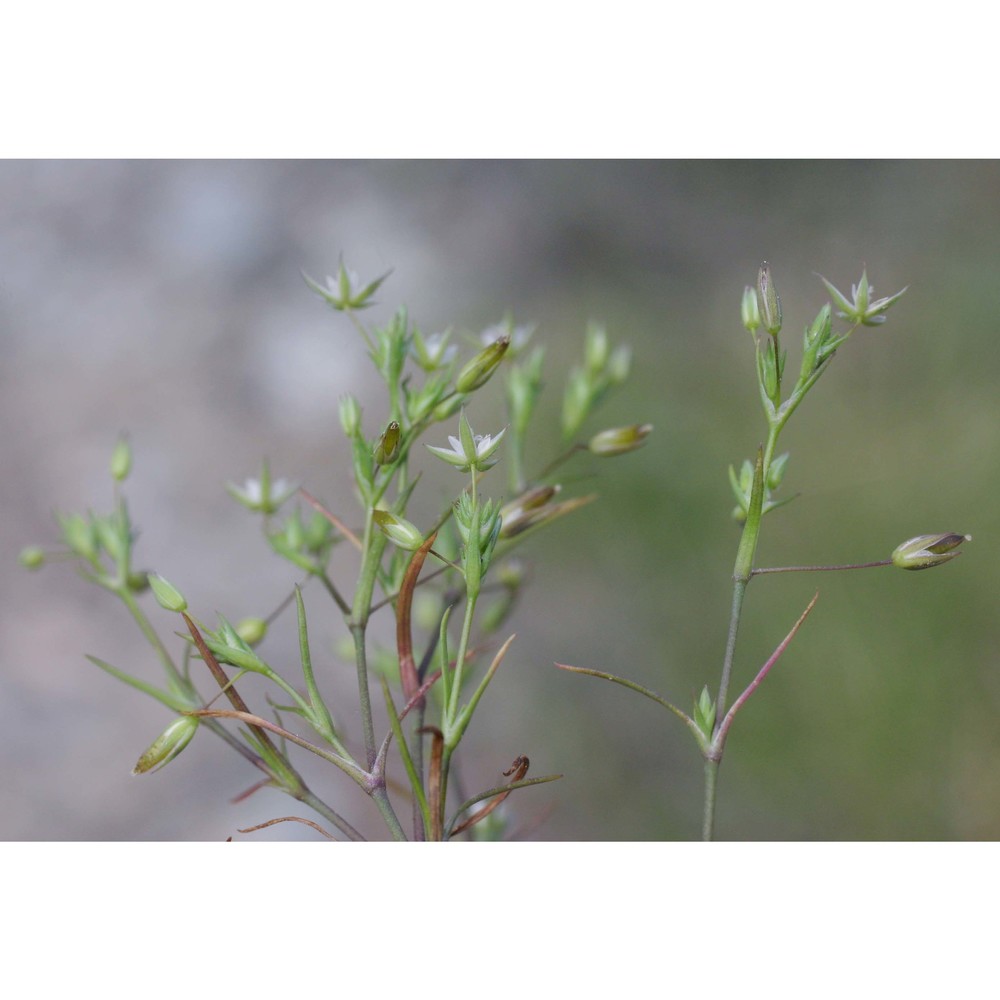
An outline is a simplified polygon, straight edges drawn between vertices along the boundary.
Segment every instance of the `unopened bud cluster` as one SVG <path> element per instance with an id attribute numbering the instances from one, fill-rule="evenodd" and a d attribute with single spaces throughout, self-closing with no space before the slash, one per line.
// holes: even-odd
<path id="1" fill-rule="evenodd" d="M 568 440 L 577 434 L 585 420 L 612 387 L 623 383 L 628 376 L 631 364 L 631 351 L 624 345 L 611 349 L 605 329 L 600 325 L 592 323 L 588 326 L 585 339 L 584 364 L 572 370 L 568 379 L 563 399 L 562 422 L 564 437 Z"/>

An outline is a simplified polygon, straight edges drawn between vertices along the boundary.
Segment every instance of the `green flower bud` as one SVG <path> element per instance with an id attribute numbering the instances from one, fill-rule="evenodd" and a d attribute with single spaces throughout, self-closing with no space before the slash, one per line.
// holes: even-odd
<path id="1" fill-rule="evenodd" d="M 424 543 L 425 539 L 418 529 L 410 522 L 393 514 L 387 510 L 375 509 L 373 513 L 373 519 L 380 529 L 394 544 L 408 551 L 415 551 Z"/>
<path id="2" fill-rule="evenodd" d="M 143 593 L 150 588 L 149 575 L 146 571 L 134 571 L 128 574 L 126 582 L 129 590 L 136 594 Z"/>
<path id="3" fill-rule="evenodd" d="M 717 712 L 716 704 L 710 695 L 706 685 L 694 705 L 694 719 L 699 729 L 707 739 L 712 739 Z"/>
<path id="4" fill-rule="evenodd" d="M 88 560 L 92 561 L 98 557 L 98 542 L 96 533 L 93 523 L 78 513 L 68 515 L 58 515 L 64 542 L 76 554 Z"/>
<path id="5" fill-rule="evenodd" d="M 176 718 L 141 756 L 132 771 L 133 775 L 148 773 L 165 765 L 186 748 L 193 738 L 199 724 L 199 718 L 185 715 Z"/>
<path id="6" fill-rule="evenodd" d="M 127 525 L 115 513 L 106 516 L 93 518 L 93 526 L 97 539 L 101 546 L 116 563 L 121 560 L 131 541 Z"/>
<path id="7" fill-rule="evenodd" d="M 249 646 L 254 646 L 260 643 L 266 635 L 268 629 L 268 625 L 266 621 L 257 617 L 249 617 L 242 620 L 235 626 L 235 630 L 238 636 Z"/>
<path id="8" fill-rule="evenodd" d="M 585 336 L 584 359 L 586 368 L 595 376 L 600 374 L 607 364 L 609 353 L 609 346 L 605 327 L 591 321 L 587 328 Z"/>
<path id="9" fill-rule="evenodd" d="M 346 437 L 353 438 L 360 431 L 361 415 L 361 409 L 355 397 L 349 394 L 342 397 L 339 402 L 339 416 L 342 428 Z"/>
<path id="10" fill-rule="evenodd" d="M 457 393 L 445 399 L 434 408 L 433 413 L 434 422 L 442 422 L 452 416 L 459 411 L 467 400 L 467 394 Z"/>
<path id="11" fill-rule="evenodd" d="M 759 268 L 757 288 L 759 313 L 764 329 L 774 337 L 778 334 L 782 325 L 782 318 L 780 300 L 773 282 L 769 265 L 765 260 Z"/>
<path id="12" fill-rule="evenodd" d="M 224 616 L 219 614 L 219 627 L 215 632 L 207 631 L 203 632 L 206 645 L 221 663 L 228 663 L 240 669 L 272 676 L 274 672 L 251 648 Z"/>
<path id="13" fill-rule="evenodd" d="M 36 569 L 42 566 L 46 559 L 46 555 L 43 549 L 37 546 L 29 546 L 22 549 L 19 555 L 19 561 L 22 566 L 29 569 Z"/>
<path id="14" fill-rule="evenodd" d="M 613 456 L 635 450 L 643 444 L 653 428 L 651 424 L 644 424 L 608 429 L 597 433 L 590 440 L 587 447 L 592 454 L 599 456 Z"/>
<path id="15" fill-rule="evenodd" d="M 800 372 L 800 384 L 804 383 L 813 373 L 829 352 L 823 352 L 824 348 L 830 340 L 832 329 L 832 312 L 830 304 L 826 304 L 822 308 L 813 322 L 806 330 L 804 336 L 802 361 Z"/>
<path id="16" fill-rule="evenodd" d="M 578 432 L 588 413 L 592 402 L 591 391 L 591 385 L 586 372 L 580 368 L 574 368 L 568 377 L 563 398 L 562 413 L 562 425 L 564 437 L 568 440 Z"/>
<path id="17" fill-rule="evenodd" d="M 504 334 L 478 354 L 465 365 L 456 379 L 455 387 L 458 393 L 469 393 L 479 388 L 488 381 L 505 355 L 510 344 L 510 335 Z"/>
<path id="18" fill-rule="evenodd" d="M 906 570 L 920 570 L 933 567 L 948 561 L 961 553 L 957 549 L 964 541 L 970 541 L 972 536 L 953 533 L 916 536 L 904 542 L 893 551 L 891 558 L 893 565 Z"/>
<path id="19" fill-rule="evenodd" d="M 512 590 L 519 590 L 526 578 L 526 572 L 524 564 L 518 558 L 505 559 L 498 569 L 499 582 L 506 588 Z"/>
<path id="20" fill-rule="evenodd" d="M 417 390 L 411 390 L 408 382 L 404 380 L 402 387 L 406 406 L 405 410 L 411 424 L 420 424 L 429 416 L 445 397 L 448 390 L 450 379 L 447 373 L 442 372 L 428 378 L 424 385 Z"/>
<path id="21" fill-rule="evenodd" d="M 754 333 L 759 327 L 761 323 L 756 290 L 747 285 L 744 290 L 741 306 L 741 316 L 743 324 L 750 333 Z"/>
<path id="22" fill-rule="evenodd" d="M 626 345 L 620 345 L 612 351 L 608 363 L 607 374 L 612 384 L 619 385 L 627 380 L 631 365 L 631 349 Z"/>
<path id="23" fill-rule="evenodd" d="M 127 438 L 122 436 L 117 443 L 112 455 L 110 466 L 112 476 L 117 483 L 125 480 L 130 472 L 132 460 L 132 452 Z"/>
<path id="24" fill-rule="evenodd" d="M 775 490 L 780 487 L 790 455 L 790 453 L 786 452 L 772 459 L 768 469 L 766 485 L 769 490 Z M 752 472 L 751 477 L 752 482 Z"/>
<path id="25" fill-rule="evenodd" d="M 542 365 L 544 354 L 543 349 L 537 347 L 525 363 L 510 367 L 507 378 L 507 401 L 512 424 L 518 437 L 524 437 L 542 387 Z"/>
<path id="26" fill-rule="evenodd" d="M 379 438 L 373 451 L 375 462 L 379 465 L 386 465 L 391 463 L 397 455 L 401 436 L 399 423 L 395 420 L 390 422 Z"/>
<path id="27" fill-rule="evenodd" d="M 150 573 L 148 577 L 149 583 L 158 602 L 166 610 L 179 613 L 185 611 L 188 605 L 183 595 L 164 578 L 160 575 Z"/>

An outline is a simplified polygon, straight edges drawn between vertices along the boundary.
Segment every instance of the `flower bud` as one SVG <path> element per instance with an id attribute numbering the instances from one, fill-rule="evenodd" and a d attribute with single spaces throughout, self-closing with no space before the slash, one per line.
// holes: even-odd
<path id="1" fill-rule="evenodd" d="M 593 454 L 599 456 L 613 456 L 635 450 L 641 446 L 654 427 L 650 424 L 643 424 L 609 429 L 599 432 L 590 439 L 587 448 Z"/>
<path id="2" fill-rule="evenodd" d="M 953 533 L 916 536 L 904 542 L 893 551 L 891 558 L 892 564 L 902 569 L 919 570 L 933 567 L 948 561 L 961 553 L 957 549 L 964 541 L 970 541 L 972 536 Z"/>
<path id="3" fill-rule="evenodd" d="M 111 474 L 116 482 L 121 482 L 125 480 L 130 472 L 132 460 L 132 451 L 127 439 L 123 435 L 117 443 L 113 452 L 110 464 Z"/>
<path id="4" fill-rule="evenodd" d="M 390 422 L 379 438 L 373 451 L 375 462 L 379 465 L 386 465 L 391 463 L 397 455 L 400 441 L 400 424 L 395 420 Z"/>
<path id="5" fill-rule="evenodd" d="M 587 328 L 585 337 L 584 360 L 587 370 L 594 375 L 599 375 L 607 364 L 609 353 L 609 344 L 605 328 L 599 324 L 591 322 Z"/>
<path id="6" fill-rule="evenodd" d="M 631 366 L 631 350 L 628 345 L 622 344 L 615 348 L 611 353 L 607 366 L 607 374 L 613 385 L 619 385 L 625 382 L 628 377 Z"/>
<path id="7" fill-rule="evenodd" d="M 526 572 L 524 564 L 519 559 L 511 558 L 504 561 L 498 568 L 498 575 L 499 581 L 506 589 L 516 590 L 520 588 L 526 579 Z"/>
<path id="8" fill-rule="evenodd" d="M 713 734 L 717 713 L 717 706 L 715 701 L 711 696 L 706 685 L 694 705 L 694 720 L 699 729 L 706 738 L 710 740 Z"/>
<path id="9" fill-rule="evenodd" d="M 185 715 L 177 717 L 141 756 L 132 771 L 133 775 L 148 773 L 162 767 L 175 757 L 191 742 L 199 724 L 199 718 Z"/>
<path id="10" fill-rule="evenodd" d="M 786 452 L 772 459 L 767 472 L 766 486 L 770 490 L 777 490 L 781 485 L 790 455 L 790 453 Z"/>
<path id="11" fill-rule="evenodd" d="M 149 583 L 158 602 L 164 609 L 178 613 L 186 610 L 188 605 L 184 596 L 164 578 L 157 574 L 150 573 L 148 577 Z"/>
<path id="12" fill-rule="evenodd" d="M 415 551 L 424 543 L 425 539 L 418 529 L 410 522 L 393 514 L 386 510 L 375 509 L 372 513 L 373 518 L 380 529 L 394 544 L 408 551 Z"/>
<path id="13" fill-rule="evenodd" d="M 434 408 L 432 416 L 435 422 L 443 422 L 456 413 L 462 408 L 467 398 L 467 394 L 456 393 L 446 398 Z"/>
<path id="14" fill-rule="evenodd" d="M 764 329 L 773 336 L 777 335 L 782 325 L 782 319 L 780 301 L 772 279 L 769 264 L 765 261 L 760 266 L 757 285 L 759 313 Z"/>
<path id="15" fill-rule="evenodd" d="M 741 316 L 743 324 L 750 333 L 754 333 L 760 326 L 760 316 L 756 291 L 751 286 L 746 286 L 744 290 L 741 306 Z"/>
<path id="16" fill-rule="evenodd" d="M 216 656 L 220 663 L 228 663 L 241 670 L 259 673 L 273 677 L 273 670 L 253 651 L 249 645 L 223 615 L 219 614 L 219 627 L 215 632 L 207 631 L 203 633 L 205 642 L 210 651 Z"/>
<path id="17" fill-rule="evenodd" d="M 346 437 L 352 438 L 360 431 L 361 409 L 355 397 L 349 394 L 342 397 L 339 402 L 339 416 L 342 428 Z"/>
<path id="18" fill-rule="evenodd" d="M 469 393 L 480 387 L 487 382 L 501 361 L 510 344 L 510 337 L 506 334 L 500 337 L 469 361 L 463 368 L 456 379 L 455 388 L 458 393 Z"/>
<path id="19" fill-rule="evenodd" d="M 260 618 L 254 617 L 249 617 L 242 620 L 235 626 L 235 630 L 238 636 L 249 646 L 254 646 L 261 642 L 267 633 L 268 625 L 266 621 Z"/>
<path id="20" fill-rule="evenodd" d="M 22 566 L 29 569 L 36 569 L 40 567 L 44 564 L 46 558 L 44 550 L 37 546 L 29 546 L 22 549 L 19 555 L 19 561 Z"/>
<path id="21" fill-rule="evenodd" d="M 62 531 L 63 542 L 74 552 L 83 558 L 91 561 L 97 558 L 99 553 L 97 536 L 93 522 L 79 514 L 57 515 Z"/>

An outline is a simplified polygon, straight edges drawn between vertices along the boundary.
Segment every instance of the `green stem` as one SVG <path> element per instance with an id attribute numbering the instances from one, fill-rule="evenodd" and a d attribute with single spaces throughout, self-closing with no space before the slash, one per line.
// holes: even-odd
<path id="1" fill-rule="evenodd" d="M 463 676 L 464 665 L 470 639 L 477 597 L 476 593 L 468 593 L 459 646 L 456 656 L 454 673 L 451 680 L 450 695 L 444 729 L 446 742 L 450 744 L 451 728 L 458 713 L 458 707 Z"/>
<path id="2" fill-rule="evenodd" d="M 717 701 L 716 718 L 721 721 L 725 714 L 727 694 L 732 671 L 737 635 L 741 617 L 742 607 L 748 581 L 742 580 L 737 580 L 734 585 L 733 598 L 726 649 Z"/>
<path id="3" fill-rule="evenodd" d="M 351 632 L 355 647 L 356 668 L 366 757 L 366 767 L 369 772 L 374 767 L 376 752 L 373 720 L 367 671 L 365 625 L 351 625 Z"/>
<path id="4" fill-rule="evenodd" d="M 368 509 L 366 517 L 363 545 L 363 559 L 349 625 L 355 647 L 357 678 L 366 756 L 366 767 L 369 772 L 374 768 L 376 759 L 376 747 L 370 694 L 369 689 L 366 650 L 366 630 L 371 608 L 373 591 L 386 540 L 382 533 L 373 530 L 372 508 Z"/>
<path id="5" fill-rule="evenodd" d="M 139 606 L 131 592 L 126 585 L 122 585 L 116 592 L 130 612 L 147 640 L 152 646 L 170 678 L 178 684 L 182 690 L 189 691 L 192 689 L 177 669 L 169 652 L 156 632 L 149 620 Z"/>
<path id="6" fill-rule="evenodd" d="M 718 771 L 721 760 L 705 759 L 705 794 L 703 824 L 703 841 L 708 842 L 713 840 L 716 799 L 717 779 Z"/>
<path id="7" fill-rule="evenodd" d="M 372 789 L 371 796 L 376 804 L 394 839 L 398 841 L 406 841 L 407 837 L 393 809 L 384 784 Z"/>

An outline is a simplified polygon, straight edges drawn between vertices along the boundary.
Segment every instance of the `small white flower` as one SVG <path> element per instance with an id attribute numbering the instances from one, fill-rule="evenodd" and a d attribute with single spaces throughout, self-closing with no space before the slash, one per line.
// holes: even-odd
<path id="1" fill-rule="evenodd" d="M 272 480 L 266 473 L 258 478 L 248 478 L 242 488 L 231 483 L 227 484 L 227 490 L 237 501 L 252 511 L 258 511 L 268 514 L 274 513 L 286 500 L 296 492 L 298 485 L 283 478 Z"/>
<path id="2" fill-rule="evenodd" d="M 487 346 L 493 343 L 504 335 L 509 336 L 511 357 L 518 354 L 526 345 L 535 331 L 536 326 L 527 324 L 514 325 L 509 321 L 492 325 L 481 332 L 479 338 L 482 343 Z"/>
<path id="3" fill-rule="evenodd" d="M 346 301 L 350 301 L 356 294 L 360 287 L 360 279 L 357 272 L 342 265 L 336 277 L 330 275 L 326 275 L 327 287 L 330 292 L 337 294 Z"/>
<path id="4" fill-rule="evenodd" d="M 491 460 L 491 456 L 495 453 L 506 431 L 506 427 L 495 435 L 477 435 L 473 433 L 463 410 L 460 418 L 459 437 L 449 436 L 450 448 L 427 445 L 428 450 L 465 473 L 471 470 L 484 471 L 496 464 L 496 460 Z"/>
<path id="5" fill-rule="evenodd" d="M 443 366 L 449 364 L 457 352 L 457 346 L 448 344 L 448 333 L 436 333 L 425 338 L 424 344 L 427 356 L 436 366 Z"/>

